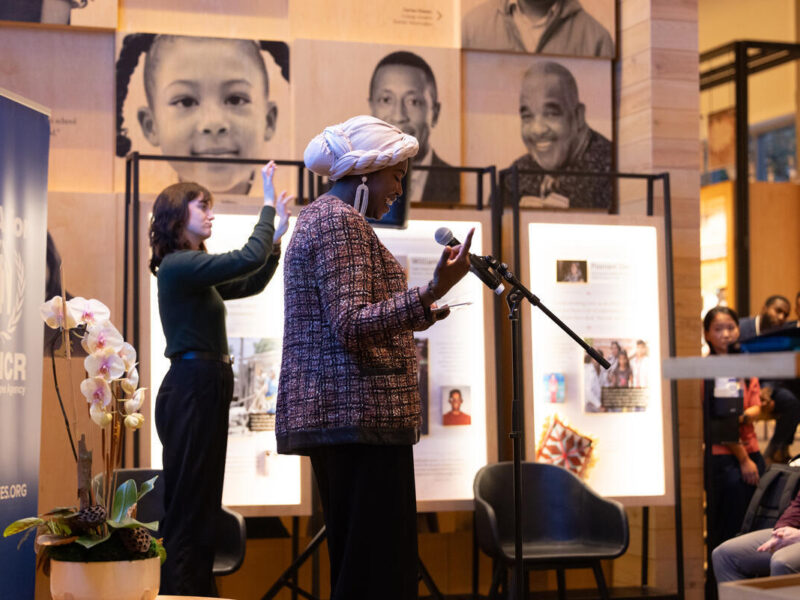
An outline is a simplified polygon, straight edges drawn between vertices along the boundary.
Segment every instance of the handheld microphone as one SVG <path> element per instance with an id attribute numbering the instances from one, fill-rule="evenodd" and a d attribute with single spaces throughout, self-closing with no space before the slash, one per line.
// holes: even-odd
<path id="1" fill-rule="evenodd" d="M 476 276 L 496 294 L 500 295 L 504 290 L 502 279 L 492 271 L 484 258 L 475 254 L 469 253 L 470 267 L 470 271 Z M 440 227 L 435 233 L 435 238 L 436 242 L 442 245 L 454 247 L 460 245 L 460 241 L 457 240 L 450 229 L 446 227 Z"/>

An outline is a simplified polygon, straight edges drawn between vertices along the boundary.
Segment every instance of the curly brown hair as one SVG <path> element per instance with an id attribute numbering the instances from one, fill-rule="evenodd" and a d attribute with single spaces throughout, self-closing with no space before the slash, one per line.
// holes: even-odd
<path id="1" fill-rule="evenodd" d="M 189 211 L 188 207 L 189 203 L 201 195 L 213 205 L 213 196 L 205 187 L 193 182 L 180 182 L 167 187 L 159 194 L 154 204 L 149 229 L 149 240 L 152 253 L 149 265 L 150 271 L 155 275 L 164 257 L 170 253 L 178 250 L 189 249 L 190 245 L 185 238 L 184 233 Z M 200 250 L 205 251 L 205 245 L 201 244 Z"/>

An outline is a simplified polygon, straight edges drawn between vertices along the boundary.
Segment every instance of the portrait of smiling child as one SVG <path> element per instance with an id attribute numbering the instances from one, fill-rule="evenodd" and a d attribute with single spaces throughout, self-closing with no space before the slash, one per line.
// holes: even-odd
<path id="1" fill-rule="evenodd" d="M 132 149 L 148 152 L 147 148 L 133 148 L 134 133 L 165 155 L 204 158 L 262 158 L 269 155 L 267 144 L 275 134 L 279 107 L 270 97 L 270 80 L 260 44 L 251 40 L 144 34 L 129 34 L 123 41 L 117 64 L 117 155 L 123 157 Z M 171 161 L 170 165 L 181 181 L 196 181 L 214 192 L 248 194 L 252 187 L 256 167 L 249 165 L 180 161 Z M 129 89 L 134 87 L 131 76 L 144 53 L 142 80 L 144 96 L 131 89 L 131 98 L 127 98 Z M 272 42 L 272 47 L 285 47 L 286 68 L 281 70 L 288 76 L 288 48 L 283 44 Z M 126 99 L 130 105 L 123 109 Z"/>

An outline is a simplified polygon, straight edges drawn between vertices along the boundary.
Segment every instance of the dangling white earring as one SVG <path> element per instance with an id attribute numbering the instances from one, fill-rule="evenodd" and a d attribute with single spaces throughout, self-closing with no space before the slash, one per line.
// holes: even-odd
<path id="1" fill-rule="evenodd" d="M 365 174 L 362 178 L 362 182 L 356 189 L 354 204 L 354 208 L 363 216 L 365 215 L 367 209 L 369 196 L 369 190 L 366 184 L 367 178 Z"/>

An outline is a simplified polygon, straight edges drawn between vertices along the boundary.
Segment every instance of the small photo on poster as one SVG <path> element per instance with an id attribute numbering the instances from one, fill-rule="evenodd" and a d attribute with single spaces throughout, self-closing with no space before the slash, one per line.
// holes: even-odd
<path id="1" fill-rule="evenodd" d="M 274 338 L 228 338 L 229 351 L 233 357 L 234 391 L 229 414 L 229 436 L 246 435 L 252 432 L 274 431 L 276 406 L 281 353 L 281 340 Z"/>
<path id="2" fill-rule="evenodd" d="M 471 425 L 471 418 L 470 387 L 462 385 L 441 386 L 442 410 L 442 425 L 446 426 Z"/>
<path id="3" fill-rule="evenodd" d="M 429 364 L 428 359 L 428 339 L 414 338 L 415 350 L 417 365 L 418 382 L 421 402 L 421 434 L 426 436 L 429 432 L 429 401 L 428 368 Z M 407 259 L 405 264 L 407 266 Z M 404 267 L 407 271 L 407 267 Z"/>
<path id="4" fill-rule="evenodd" d="M 543 383 L 545 387 L 545 402 L 550 403 L 565 403 L 565 379 L 563 373 L 546 373 L 543 378 Z"/>
<path id="5" fill-rule="evenodd" d="M 608 370 L 604 369 L 586 353 L 584 360 L 584 412 L 640 412 L 646 410 L 649 396 L 647 391 L 648 347 L 645 340 L 632 338 L 595 338 L 586 341 L 591 345 L 611 364 Z"/>
<path id="6" fill-rule="evenodd" d="M 588 266 L 586 260 L 556 260 L 556 281 L 560 283 L 586 283 L 588 280 Z"/>

